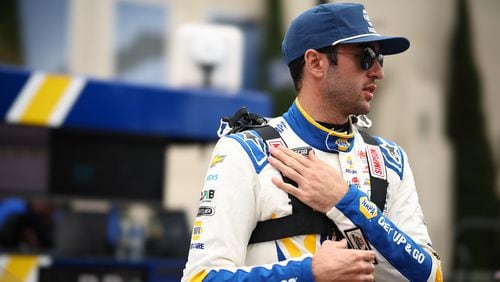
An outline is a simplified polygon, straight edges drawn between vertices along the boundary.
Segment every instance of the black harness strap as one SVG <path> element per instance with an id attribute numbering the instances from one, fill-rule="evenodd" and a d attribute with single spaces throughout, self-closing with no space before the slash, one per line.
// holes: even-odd
<path id="1" fill-rule="evenodd" d="M 301 235 L 316 234 L 320 234 L 323 236 L 331 236 L 333 224 L 325 215 L 311 210 L 311 213 L 292 213 L 292 215 L 258 222 L 252 234 L 248 244 L 271 241 Z M 332 224 L 327 224 L 329 222 Z"/>
<path id="2" fill-rule="evenodd" d="M 386 200 L 388 183 L 387 179 L 383 179 L 379 178 L 373 176 L 372 172 L 370 170 L 370 176 L 371 192 L 370 201 L 376 204 L 379 209 L 383 211 L 385 206 Z M 365 143 L 372 145 L 379 146 L 378 142 L 376 141 L 374 137 L 363 131 L 359 131 Z"/>

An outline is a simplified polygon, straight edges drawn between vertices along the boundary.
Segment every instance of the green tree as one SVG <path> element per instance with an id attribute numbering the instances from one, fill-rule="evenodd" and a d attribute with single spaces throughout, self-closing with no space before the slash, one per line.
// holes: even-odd
<path id="1" fill-rule="evenodd" d="M 281 52 L 281 45 L 284 34 L 282 10 L 281 1 L 275 0 L 267 0 L 266 3 L 267 7 L 266 12 L 266 16 L 264 20 L 264 35 L 263 58 L 263 64 L 264 68 L 261 74 L 261 79 L 264 89 L 272 96 L 274 104 L 274 114 L 279 115 L 286 111 L 296 96 L 296 93 L 291 83 L 288 85 L 277 85 L 272 80 L 279 76 L 289 75 L 287 67 L 286 68 Z"/>
<path id="2" fill-rule="evenodd" d="M 494 232 L 472 227 L 484 220 L 498 218 L 498 200 L 495 195 L 495 169 L 492 151 L 489 145 L 486 133 L 485 122 L 481 105 L 481 87 L 479 74 L 475 64 L 467 6 L 465 0 L 457 0 L 456 22 L 451 41 L 449 63 L 449 78 L 447 96 L 447 133 L 453 145 L 454 161 L 453 165 L 454 181 L 454 219 L 456 228 L 455 233 L 454 268 L 485 268 L 492 269 L 497 266 L 500 259 L 497 251 L 490 251 L 500 249 Z"/>
<path id="3" fill-rule="evenodd" d="M 0 7 L 0 63 L 12 64 L 19 65 L 22 63 L 20 49 L 20 42 L 19 38 L 17 2 L 19 2 L 15 0 L 2 0 Z"/>

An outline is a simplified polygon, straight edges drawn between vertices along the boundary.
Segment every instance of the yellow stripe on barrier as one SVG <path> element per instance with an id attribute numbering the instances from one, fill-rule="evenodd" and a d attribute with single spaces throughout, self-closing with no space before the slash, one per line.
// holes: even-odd
<path id="1" fill-rule="evenodd" d="M 39 125 L 45 125 L 48 123 L 50 115 L 58 102 L 61 98 L 71 79 L 69 76 L 55 75 L 46 75 L 45 79 L 38 90 L 30 103 L 21 117 L 20 122 L 23 123 Z"/>
<path id="2" fill-rule="evenodd" d="M 34 271 L 37 266 L 37 260 L 38 260 L 36 256 L 20 255 L 11 255 L 6 263 L 5 267 L 3 271 L 2 275 L 0 275 L 0 282 L 21 282 L 26 281 L 30 274 Z"/>

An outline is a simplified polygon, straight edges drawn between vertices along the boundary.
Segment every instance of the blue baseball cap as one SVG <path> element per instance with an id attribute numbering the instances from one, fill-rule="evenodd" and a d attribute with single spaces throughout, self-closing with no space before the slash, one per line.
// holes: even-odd
<path id="1" fill-rule="evenodd" d="M 294 19 L 286 33 L 282 45 L 282 52 L 287 64 L 304 55 L 308 49 L 319 49 L 324 47 L 342 44 L 366 43 L 377 42 L 380 44 L 380 53 L 384 55 L 388 55 L 400 53 L 408 49 L 410 45 L 409 39 L 403 37 L 383 36 L 377 33 L 374 28 L 363 5 L 352 3 L 330 3 L 316 6 L 304 12 Z"/>

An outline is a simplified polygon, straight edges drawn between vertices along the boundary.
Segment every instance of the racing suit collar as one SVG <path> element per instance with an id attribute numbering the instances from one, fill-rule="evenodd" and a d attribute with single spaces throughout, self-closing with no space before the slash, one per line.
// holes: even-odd
<path id="1" fill-rule="evenodd" d="M 351 118 L 349 118 L 349 128 L 348 133 L 342 133 L 331 130 L 323 126 L 317 122 L 308 114 L 304 110 L 297 99 L 296 99 L 287 112 L 283 116 L 286 121 L 299 137 L 312 146 L 320 150 L 328 152 L 349 152 L 354 146 L 354 132 Z"/>

